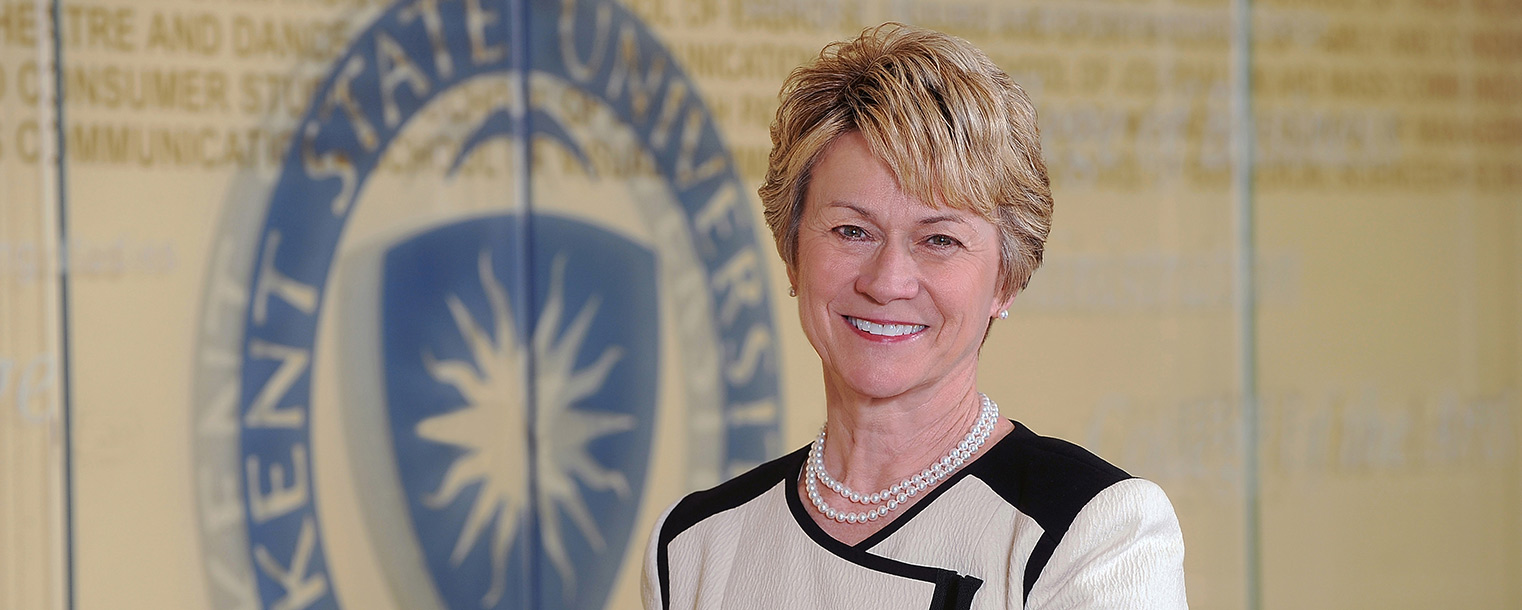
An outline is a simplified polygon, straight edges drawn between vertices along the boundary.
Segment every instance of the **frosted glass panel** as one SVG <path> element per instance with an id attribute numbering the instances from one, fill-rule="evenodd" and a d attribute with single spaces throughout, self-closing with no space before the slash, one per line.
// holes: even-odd
<path id="1" fill-rule="evenodd" d="M 62 391 L 65 374 L 61 273 L 69 263 L 65 254 L 81 248 L 70 248 L 60 237 L 53 41 L 47 4 L 11 3 L 0 5 L 0 550 L 0 608 L 66 608 L 66 537 L 68 464 Z"/>
<path id="2" fill-rule="evenodd" d="M 246 2 L 104 0 L 0 3 L 0 608 L 636 608 L 646 534 L 670 502 L 807 443 L 824 418 L 820 363 L 804 336 L 755 193 L 765 171 L 777 90 L 789 71 L 828 44 L 890 19 L 945 30 L 983 47 L 1034 99 L 1057 204 L 1044 265 L 983 347 L 979 384 L 1014 420 L 1080 444 L 1169 492 L 1183 527 L 1192 608 L 1514 607 L 1522 602 L 1522 359 L 1522 11 L 1514 3 L 1434 0 L 1344 2 L 877 0 L 534 0 Z"/>
<path id="3" fill-rule="evenodd" d="M 1487 3 L 1398 2 L 1383 6 L 1316 7 L 1257 2 L 1253 105 L 1257 124 L 1256 234 L 1262 257 L 1283 256 L 1298 262 L 1294 285 L 1274 300 L 1278 288 L 1265 283 L 1259 311 L 1262 465 L 1264 607 L 1324 608 L 1425 606 L 1514 607 L 1521 601 L 1522 533 L 1518 462 L 1519 362 L 1519 195 L 1522 191 L 1518 55 L 1522 27 L 1516 7 Z M 1308 36 L 1281 34 L 1266 23 L 1292 16 Z"/>

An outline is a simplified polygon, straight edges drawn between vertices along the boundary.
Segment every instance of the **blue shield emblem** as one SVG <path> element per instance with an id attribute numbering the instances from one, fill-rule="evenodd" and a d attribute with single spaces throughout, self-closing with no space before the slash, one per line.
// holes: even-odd
<path id="1" fill-rule="evenodd" d="M 649 459 L 660 359 L 655 257 L 648 249 L 590 224 L 547 215 L 504 215 L 465 221 L 426 231 L 392 247 L 385 255 L 381 298 L 385 400 L 400 478 L 414 530 L 441 598 L 453 610 L 525 607 L 536 597 L 548 607 L 601 608 L 606 601 L 619 562 L 594 560 L 600 556 L 622 557 L 630 539 Z"/>
<path id="2" fill-rule="evenodd" d="M 340 609 L 384 598 L 406 608 L 603 608 L 615 578 L 638 570 L 636 513 L 674 498 L 643 502 L 657 396 L 675 434 L 669 441 L 679 470 L 661 473 L 665 490 L 706 488 L 777 455 L 781 411 L 775 334 L 764 262 L 770 247 L 757 240 L 741 178 L 699 91 L 661 41 L 627 8 L 612 0 L 527 2 L 395 3 L 350 39 L 293 130 L 258 229 L 227 263 L 249 295 L 240 326 L 206 359 L 205 416 L 237 428 L 236 444 L 212 429 L 198 450 L 220 470 L 198 478 L 202 498 L 226 498 L 225 474 L 239 483 L 243 523 L 207 536 L 219 558 L 207 579 L 222 607 Z M 352 481 L 317 477 L 324 456 L 345 456 Z M 234 375 L 219 372 L 224 350 L 239 354 Z M 206 501 L 208 524 L 223 518 L 225 507 Z M 316 507 L 335 493 L 326 522 Z M 337 342 L 318 341 L 336 325 Z"/>

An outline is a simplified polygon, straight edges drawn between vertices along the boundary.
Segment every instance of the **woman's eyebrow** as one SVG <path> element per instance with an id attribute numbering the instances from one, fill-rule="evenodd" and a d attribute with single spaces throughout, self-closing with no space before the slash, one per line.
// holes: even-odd
<path id="1" fill-rule="evenodd" d="M 875 221 L 876 217 L 874 213 L 866 209 L 854 204 L 845 201 L 835 200 L 826 205 L 830 207 L 849 209 L 869 221 Z M 930 225 L 945 222 L 951 222 L 961 224 L 967 224 L 969 220 L 960 216 L 949 214 L 943 214 L 922 218 L 917 223 L 921 225 Z"/>
<path id="2" fill-rule="evenodd" d="M 839 200 L 833 200 L 828 205 L 829 207 L 849 209 L 868 220 L 875 221 L 876 219 L 875 215 L 870 211 L 854 204 Z"/>
<path id="3" fill-rule="evenodd" d="M 967 224 L 968 221 L 962 217 L 951 215 L 938 215 L 924 218 L 919 221 L 919 225 L 930 225 L 945 222 L 952 222 L 962 224 Z"/>

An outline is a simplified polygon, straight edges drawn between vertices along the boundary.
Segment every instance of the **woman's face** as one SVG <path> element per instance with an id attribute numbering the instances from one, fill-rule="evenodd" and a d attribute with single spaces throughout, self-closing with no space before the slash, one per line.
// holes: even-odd
<path id="1" fill-rule="evenodd" d="M 942 380 L 971 379 L 987 324 L 1011 300 L 998 297 L 999 248 L 998 229 L 975 213 L 943 207 L 937 210 L 901 191 L 890 169 L 872 154 L 865 140 L 858 132 L 847 132 L 827 147 L 817 162 L 804 201 L 795 267 L 788 274 L 797 288 L 802 328 L 823 361 L 827 383 L 842 383 L 856 393 L 879 399 L 930 388 Z"/>

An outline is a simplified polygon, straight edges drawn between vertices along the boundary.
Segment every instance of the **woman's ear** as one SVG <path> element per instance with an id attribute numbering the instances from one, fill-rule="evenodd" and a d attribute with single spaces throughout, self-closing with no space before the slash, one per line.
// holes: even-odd
<path id="1" fill-rule="evenodd" d="M 1015 298 L 1019 294 L 1019 289 L 1015 287 L 1007 296 L 997 297 L 989 314 L 989 318 L 997 318 L 1001 317 L 1001 313 L 1007 312 L 1012 305 Z"/>

